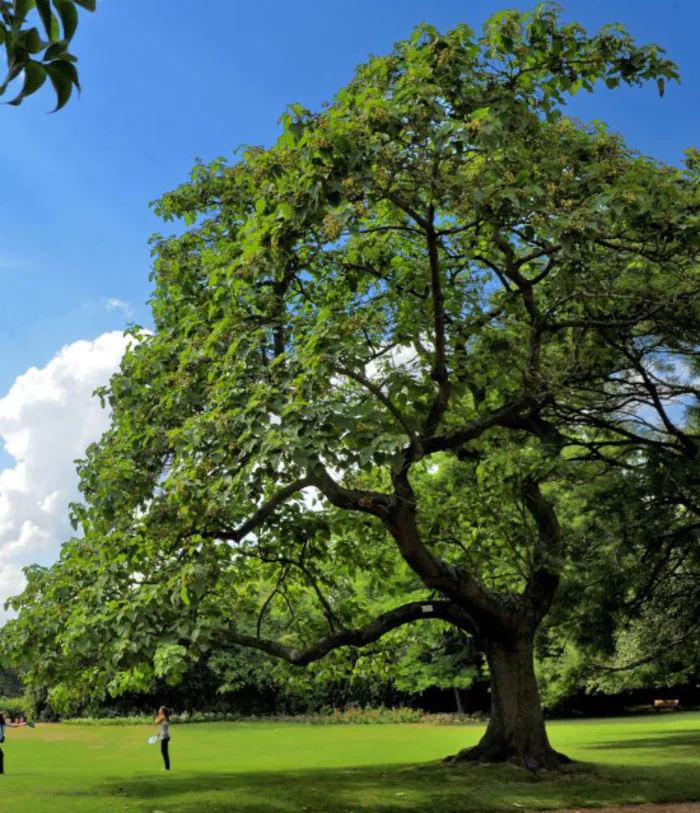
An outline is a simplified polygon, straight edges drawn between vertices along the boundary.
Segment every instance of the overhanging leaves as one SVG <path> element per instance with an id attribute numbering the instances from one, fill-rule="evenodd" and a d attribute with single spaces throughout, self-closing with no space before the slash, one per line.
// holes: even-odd
<path id="1" fill-rule="evenodd" d="M 11 82 L 24 72 L 25 80 L 23 87 L 10 104 L 19 105 L 26 98 L 39 90 L 48 74 L 56 93 L 57 99 L 56 111 L 64 106 L 70 98 L 73 87 L 80 89 L 77 71 L 72 64 L 78 60 L 69 51 L 71 42 L 77 30 L 79 19 L 78 7 L 88 11 L 96 11 L 96 0 L 16 0 L 0 4 L 0 46 L 4 46 L 7 56 L 8 72 L 4 82 L 0 87 L 0 96 L 6 91 Z M 36 14 L 44 34 L 43 38 L 36 25 L 31 24 L 32 12 Z"/>

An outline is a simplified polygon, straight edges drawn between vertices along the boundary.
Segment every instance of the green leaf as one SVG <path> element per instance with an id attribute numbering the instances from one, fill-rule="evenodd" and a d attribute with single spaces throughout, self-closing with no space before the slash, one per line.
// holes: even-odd
<path id="1" fill-rule="evenodd" d="M 88 11 L 93 12 L 96 10 L 96 0 L 73 0 L 74 3 Z"/>
<path id="2" fill-rule="evenodd" d="M 56 72 L 63 74 L 79 91 L 81 91 L 78 73 L 74 64 L 69 61 L 61 59 L 62 60 L 55 60 L 52 62 L 50 67 Z"/>
<path id="3" fill-rule="evenodd" d="M 295 141 L 299 141 L 303 135 L 305 129 L 305 125 L 301 122 L 293 122 L 288 125 L 287 129 L 292 135 Z"/>
<path id="4" fill-rule="evenodd" d="M 27 97 L 31 95 L 41 88 L 45 82 L 47 76 L 45 67 L 40 63 L 36 61 L 29 61 L 24 68 L 24 83 L 21 91 L 9 104 L 17 106 Z"/>
<path id="5" fill-rule="evenodd" d="M 52 30 L 52 21 L 54 17 L 51 10 L 50 0 L 36 0 L 36 6 L 47 36 L 47 37 L 51 38 Z"/>
<path id="6" fill-rule="evenodd" d="M 658 91 L 660 96 L 663 97 L 665 93 L 665 87 L 666 83 L 664 78 L 660 77 L 657 81 Z"/>
<path id="7" fill-rule="evenodd" d="M 62 42 L 58 42 L 51 45 L 46 51 L 44 55 L 44 62 L 50 62 L 59 59 L 66 59 L 68 55 L 66 53 L 66 44 Z"/>
<path id="8" fill-rule="evenodd" d="M 36 4 L 36 0 L 15 0 L 14 13 L 21 21 L 24 21 L 28 13 Z"/>
<path id="9" fill-rule="evenodd" d="M 23 67 L 23 63 L 17 63 L 9 70 L 7 75 L 3 83 L 0 87 L 0 96 L 2 96 L 10 83 L 22 73 Z"/>
<path id="10" fill-rule="evenodd" d="M 473 111 L 471 115 L 471 119 L 476 121 L 484 118 L 488 116 L 490 112 L 490 107 L 483 107 L 477 109 Z"/>
<path id="11" fill-rule="evenodd" d="M 52 112 L 56 112 L 64 107 L 69 100 L 72 94 L 73 87 L 76 83 L 71 74 L 66 68 L 68 65 L 77 74 L 74 67 L 71 63 L 61 60 L 50 63 L 46 67 L 47 73 L 56 93 L 57 99 L 57 104 L 55 108 Z"/>
<path id="12" fill-rule="evenodd" d="M 37 28 L 33 27 L 26 33 L 25 40 L 25 47 L 30 54 L 37 54 L 43 51 L 47 46 L 49 44 L 43 41 Z"/>
<path id="13" fill-rule="evenodd" d="M 71 0 L 54 0 L 54 4 L 59 14 L 63 28 L 63 39 L 68 43 L 73 37 L 77 29 L 79 20 L 78 16 L 78 12 L 74 4 Z"/>
<path id="14" fill-rule="evenodd" d="M 61 29 L 58 18 L 50 11 L 46 20 L 42 20 L 48 37 L 51 43 L 56 43 L 60 41 L 61 37 Z"/>

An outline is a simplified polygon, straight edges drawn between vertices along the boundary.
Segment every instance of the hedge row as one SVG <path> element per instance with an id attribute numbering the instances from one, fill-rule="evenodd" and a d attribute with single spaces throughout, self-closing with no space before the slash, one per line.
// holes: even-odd
<path id="1" fill-rule="evenodd" d="M 484 721 L 483 715 L 429 714 L 418 709 L 404 708 L 389 709 L 385 708 L 370 709 L 352 708 L 344 710 L 334 710 L 326 714 L 255 716 L 248 716 L 231 713 L 186 713 L 173 715 L 172 722 L 178 724 L 225 722 L 254 723 L 291 723 L 313 725 L 366 725 L 407 723 L 418 724 L 461 724 Z M 153 724 L 153 718 L 149 716 L 132 716 L 104 718 L 89 717 L 68 719 L 63 722 L 67 725 L 91 725 L 132 726 Z"/>

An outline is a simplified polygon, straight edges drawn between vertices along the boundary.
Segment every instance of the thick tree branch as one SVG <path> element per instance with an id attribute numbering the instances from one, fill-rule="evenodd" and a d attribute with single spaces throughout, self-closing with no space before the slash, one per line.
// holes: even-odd
<path id="1" fill-rule="evenodd" d="M 543 328 L 544 322 L 540 312 L 534 289 L 536 283 L 526 278 L 521 272 L 521 268 L 528 263 L 541 256 L 541 252 L 537 252 L 518 258 L 516 251 L 502 234 L 496 225 L 493 230 L 493 239 L 495 244 L 504 256 L 505 265 L 501 273 L 516 286 L 528 315 L 530 324 L 529 337 L 529 359 L 525 377 L 525 381 L 529 390 L 536 391 L 540 388 L 539 382 L 541 361 Z"/>
<path id="2" fill-rule="evenodd" d="M 331 503 L 337 508 L 371 514 L 385 520 L 396 504 L 396 496 L 377 492 L 346 488 L 337 482 L 320 462 L 316 462 L 313 467 L 313 473 L 310 477 L 310 484 L 315 485 Z"/>
<path id="3" fill-rule="evenodd" d="M 534 477 L 530 477 L 524 483 L 523 492 L 526 508 L 534 520 L 537 528 L 537 539 L 533 552 L 533 568 L 524 594 L 529 603 L 535 610 L 538 620 L 544 616 L 550 607 L 559 583 L 562 552 L 562 532 L 553 504 L 542 494 L 539 483 Z"/>
<path id="4" fill-rule="evenodd" d="M 508 623 L 500 603 L 467 571 L 447 562 L 434 554 L 424 543 L 417 523 L 415 497 L 412 490 L 407 470 L 394 475 L 394 485 L 397 498 L 396 504 L 385 521 L 386 526 L 391 534 L 403 559 L 429 589 L 438 591 L 466 610 L 472 619 L 479 634 L 484 634 L 489 631 L 503 632 Z"/>
<path id="5" fill-rule="evenodd" d="M 477 625 L 501 629 L 504 623 L 499 605 L 470 574 L 441 560 L 428 550 L 422 542 L 415 520 L 415 504 L 406 471 L 395 478 L 396 493 L 392 495 L 347 488 L 338 483 L 321 463 L 317 461 L 312 475 L 287 486 L 260 508 L 253 517 L 233 532 L 223 530 L 211 533 L 219 539 L 239 541 L 272 514 L 276 508 L 297 491 L 306 486 L 312 485 L 318 488 L 334 507 L 370 514 L 381 519 L 394 538 L 403 558 L 429 588 L 439 590 L 467 612 Z"/>
<path id="6" fill-rule="evenodd" d="M 467 632 L 474 633 L 474 626 L 468 614 L 451 602 L 415 602 L 404 605 L 381 615 L 365 626 L 355 629 L 339 630 L 328 635 L 313 644 L 301 649 L 290 647 L 278 642 L 240 633 L 232 629 L 226 634 L 226 641 L 232 645 L 256 649 L 297 666 L 305 666 L 324 657 L 332 651 L 346 646 L 355 647 L 363 647 L 375 642 L 389 632 L 408 623 L 423 619 L 439 619 L 454 624 Z"/>
<path id="7" fill-rule="evenodd" d="M 217 534 L 218 538 L 230 541 L 239 542 L 261 525 L 271 516 L 278 507 L 296 493 L 314 484 L 313 478 L 305 477 L 295 481 L 280 490 L 267 501 L 247 520 L 235 530 L 225 530 Z"/>
<path id="8" fill-rule="evenodd" d="M 533 290 L 533 283 L 523 276 L 520 270 L 521 265 L 528 261 L 525 257 L 519 262 L 514 249 L 496 227 L 493 232 L 494 242 L 503 254 L 505 259 L 505 267 L 502 271 L 508 279 L 516 285 L 521 294 L 526 309 L 532 322 L 538 321 L 539 317 L 538 309 Z"/>
<path id="9" fill-rule="evenodd" d="M 394 193 L 389 193 L 386 198 L 407 215 L 424 231 L 427 229 L 430 224 L 428 220 L 424 217 L 415 209 Z"/>
<path id="10" fill-rule="evenodd" d="M 476 439 L 489 429 L 498 426 L 508 427 L 511 420 L 524 411 L 530 411 L 542 406 L 543 402 L 535 399 L 528 395 L 519 397 L 500 408 L 481 416 L 465 427 L 450 433 L 422 440 L 420 451 L 423 457 L 439 452 L 457 449 L 468 442 Z"/>
<path id="11" fill-rule="evenodd" d="M 502 421 L 502 425 L 508 428 L 520 430 L 530 433 L 539 439 L 543 445 L 558 453 L 565 445 L 572 445 L 576 441 L 565 436 L 556 425 L 534 412 L 529 414 L 516 414 L 511 417 L 507 417 Z"/>

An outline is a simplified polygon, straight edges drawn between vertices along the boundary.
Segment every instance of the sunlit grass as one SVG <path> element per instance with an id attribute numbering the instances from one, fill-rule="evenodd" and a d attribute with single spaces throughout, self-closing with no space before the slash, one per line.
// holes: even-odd
<path id="1" fill-rule="evenodd" d="M 152 728 L 40 726 L 35 730 L 11 730 L 5 745 L 7 776 L 0 778 L 1 809 L 17 813 L 109 813 L 126 810 L 171 813 L 293 813 L 346 813 L 364 811 L 417 811 L 435 813 L 591 806 L 700 799 L 700 714 L 669 714 L 612 720 L 556 722 L 549 727 L 554 746 L 580 761 L 570 773 L 534 776 L 505 766 L 443 766 L 440 758 L 478 740 L 481 726 L 325 726 L 240 724 L 174 726 L 172 746 L 173 772 L 161 772 L 159 747 L 146 744 Z"/>

